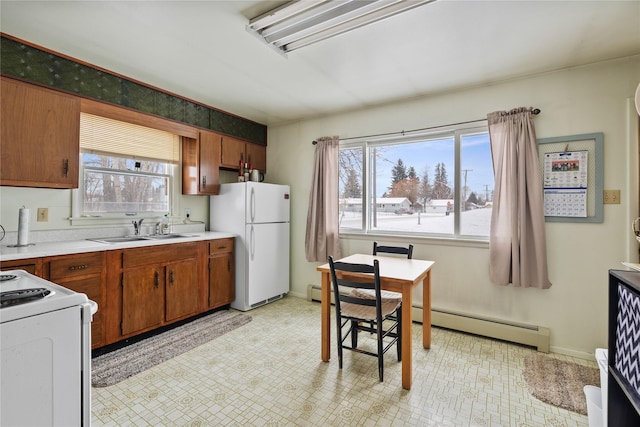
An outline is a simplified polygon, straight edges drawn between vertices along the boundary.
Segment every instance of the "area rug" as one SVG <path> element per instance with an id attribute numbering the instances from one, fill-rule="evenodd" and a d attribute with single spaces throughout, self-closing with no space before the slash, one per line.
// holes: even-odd
<path id="1" fill-rule="evenodd" d="M 250 316 L 235 311 L 226 310 L 213 313 L 159 334 L 134 343 L 130 345 L 96 357 L 92 359 L 92 387 L 105 387 L 115 384 L 194 348 L 222 335 L 248 323 L 252 320 Z"/>
<path id="2" fill-rule="evenodd" d="M 571 362 L 559 360 L 542 354 L 533 354 L 525 357 L 523 375 L 531 394 L 539 400 L 580 414 L 587 415 L 587 408 L 585 395 L 583 389 L 585 385 L 600 386 L 600 377 L 598 368 L 594 368 Z"/>

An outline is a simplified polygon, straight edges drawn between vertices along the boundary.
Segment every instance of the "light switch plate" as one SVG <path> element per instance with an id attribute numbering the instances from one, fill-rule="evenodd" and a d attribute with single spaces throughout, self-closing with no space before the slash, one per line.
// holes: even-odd
<path id="1" fill-rule="evenodd" d="M 38 208 L 37 211 L 37 222 L 48 222 L 48 208 Z"/>
<path id="2" fill-rule="evenodd" d="M 620 197 L 621 190 L 604 190 L 603 193 L 603 203 L 606 204 L 621 204 Z"/>

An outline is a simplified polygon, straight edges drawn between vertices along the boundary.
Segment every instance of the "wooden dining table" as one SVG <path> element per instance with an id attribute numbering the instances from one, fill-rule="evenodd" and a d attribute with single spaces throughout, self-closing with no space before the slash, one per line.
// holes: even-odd
<path id="1" fill-rule="evenodd" d="M 423 335 L 423 347 L 426 349 L 430 348 L 431 342 L 431 271 L 434 261 L 365 254 L 354 254 L 335 261 L 372 265 L 375 258 L 379 261 L 380 280 L 382 289 L 398 292 L 402 294 L 402 388 L 409 390 L 412 384 L 412 291 L 418 284 L 423 283 Z M 331 343 L 330 345 L 331 297 L 332 290 L 329 263 L 317 267 L 317 271 L 321 272 L 322 283 L 321 294 L 321 359 L 326 362 L 330 361 Z"/>

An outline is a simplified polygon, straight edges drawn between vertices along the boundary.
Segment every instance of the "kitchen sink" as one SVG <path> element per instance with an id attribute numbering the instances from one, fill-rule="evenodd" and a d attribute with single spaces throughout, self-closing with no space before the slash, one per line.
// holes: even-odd
<path id="1" fill-rule="evenodd" d="M 145 236 L 151 239 L 163 239 L 180 238 L 191 237 L 195 237 L 198 235 L 191 235 L 179 234 L 171 233 L 173 234 L 155 235 L 151 235 Z"/>
<path id="2" fill-rule="evenodd" d="M 108 244 L 113 243 L 120 243 L 149 240 L 148 238 L 143 236 L 125 236 L 123 237 L 98 238 L 90 239 L 86 239 L 89 240 Z"/>
<path id="3" fill-rule="evenodd" d="M 193 237 L 197 237 L 197 235 L 184 234 L 174 233 L 171 234 L 160 235 L 128 236 L 119 237 L 97 238 L 91 238 L 86 240 L 88 240 L 108 244 L 121 243 L 151 240 L 160 240 L 178 238 Z"/>

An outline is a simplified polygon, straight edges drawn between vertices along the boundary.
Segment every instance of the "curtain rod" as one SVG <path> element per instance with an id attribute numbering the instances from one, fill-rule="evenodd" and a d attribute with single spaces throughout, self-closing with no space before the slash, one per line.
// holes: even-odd
<path id="1" fill-rule="evenodd" d="M 419 131 L 430 130 L 440 128 L 461 125 L 485 121 L 488 119 L 480 119 L 462 122 L 455 123 L 446 125 L 442 125 L 417 129 L 415 129 L 408 131 L 393 132 L 380 134 L 369 135 L 356 137 L 342 138 L 339 140 L 344 141 L 354 139 L 368 138 L 375 137 L 388 136 L 398 134 L 403 135 L 407 132 L 415 132 Z M 541 110 L 537 108 L 533 108 L 530 112 L 534 115 L 540 114 Z M 317 140 L 313 140 L 312 142 L 313 146 L 317 144 Z M 506 114 L 511 114 L 511 112 L 507 112 Z"/>

